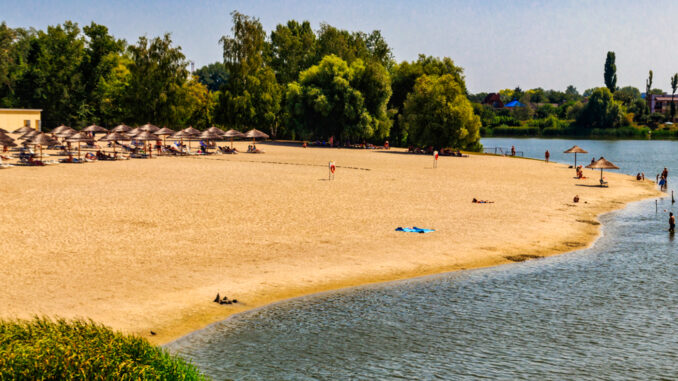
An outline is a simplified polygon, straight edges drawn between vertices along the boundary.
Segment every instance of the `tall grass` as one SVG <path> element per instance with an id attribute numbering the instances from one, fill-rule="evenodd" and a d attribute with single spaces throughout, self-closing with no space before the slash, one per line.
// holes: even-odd
<path id="1" fill-rule="evenodd" d="M 61 380 L 65 379 L 138 380 L 201 380 L 205 379 L 192 365 L 139 337 L 123 335 L 97 323 L 82 320 L 68 321 L 61 319 L 35 318 L 31 320 L 0 321 L 0 380 Z"/>

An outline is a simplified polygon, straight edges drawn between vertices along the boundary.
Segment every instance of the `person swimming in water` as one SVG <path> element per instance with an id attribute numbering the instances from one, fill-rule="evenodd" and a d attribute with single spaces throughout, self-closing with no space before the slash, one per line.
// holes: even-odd
<path id="1" fill-rule="evenodd" d="M 669 231 L 670 233 L 674 233 L 675 231 L 675 218 L 672 212 L 670 212 L 669 215 Z"/>

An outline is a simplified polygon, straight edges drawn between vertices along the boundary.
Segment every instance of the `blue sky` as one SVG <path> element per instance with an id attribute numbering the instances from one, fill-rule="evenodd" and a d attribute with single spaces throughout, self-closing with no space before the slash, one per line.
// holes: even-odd
<path id="1" fill-rule="evenodd" d="M 0 18 L 13 27 L 34 27 L 41 29 L 70 19 L 84 26 L 92 21 L 108 26 L 113 35 L 134 43 L 141 34 L 152 37 L 169 31 L 188 57 L 198 67 L 221 59 L 220 36 L 231 33 L 230 11 L 235 10 L 259 18 L 267 32 L 290 19 L 309 20 L 316 30 L 322 21 L 343 29 L 364 31 L 381 30 L 398 60 L 414 60 L 419 53 L 436 56 L 448 56 L 465 69 L 468 87 L 471 92 L 488 91 L 519 86 L 524 89 L 536 87 L 562 89 L 571 83 L 580 90 L 603 85 L 603 66 L 607 50 L 616 51 L 619 86 L 634 85 L 643 91 L 648 70 L 654 69 L 655 86 L 670 92 L 670 76 L 678 70 L 678 45 L 674 39 L 674 18 L 678 17 L 678 1 L 660 1 L 441 1 L 435 0 L 411 1 L 396 0 L 386 1 L 353 0 L 335 1 L 183 1 L 177 0 L 91 1 L 0 0 Z"/>

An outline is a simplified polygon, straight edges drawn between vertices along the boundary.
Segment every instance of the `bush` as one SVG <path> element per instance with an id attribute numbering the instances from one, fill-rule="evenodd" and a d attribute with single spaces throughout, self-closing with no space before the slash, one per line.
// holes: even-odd
<path id="1" fill-rule="evenodd" d="M 32 320 L 0 321 L 0 379 L 24 379 L 28 380 L 41 379 L 53 380 L 68 379 L 106 379 L 125 380 L 152 379 L 201 380 L 206 378 L 199 374 L 195 367 L 159 348 L 151 345 L 148 341 L 140 337 L 123 335 L 91 321 L 67 321 L 62 319 L 55 321 L 45 318 L 36 318 Z"/>
<path id="2" fill-rule="evenodd" d="M 497 127 L 492 130 L 492 136 L 536 136 L 539 134 L 539 128 L 534 126 L 527 125 L 518 127 L 502 125 Z"/>

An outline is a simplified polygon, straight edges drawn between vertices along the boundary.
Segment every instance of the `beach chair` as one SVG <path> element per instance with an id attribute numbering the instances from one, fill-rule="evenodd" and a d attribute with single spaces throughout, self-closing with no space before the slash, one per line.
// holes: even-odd
<path id="1" fill-rule="evenodd" d="M 600 182 L 600 186 L 603 187 L 608 187 L 608 182 L 607 182 L 603 179 L 601 177 Z"/>

